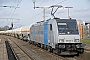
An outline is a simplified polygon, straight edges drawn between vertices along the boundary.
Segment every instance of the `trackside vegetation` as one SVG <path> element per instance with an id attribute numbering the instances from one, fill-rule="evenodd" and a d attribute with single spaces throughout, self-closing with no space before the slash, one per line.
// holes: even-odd
<path id="1" fill-rule="evenodd" d="M 81 39 L 82 43 L 86 44 L 90 44 L 90 39 L 82 39 L 82 41 Z"/>

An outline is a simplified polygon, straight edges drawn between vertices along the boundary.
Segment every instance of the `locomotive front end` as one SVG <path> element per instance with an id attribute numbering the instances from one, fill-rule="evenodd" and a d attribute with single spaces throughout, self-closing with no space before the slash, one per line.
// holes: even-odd
<path id="1" fill-rule="evenodd" d="M 60 52 L 60 53 L 65 52 L 67 52 L 71 54 L 75 53 L 76 54 L 83 53 L 84 52 L 84 48 L 82 47 L 82 43 L 81 42 L 78 28 L 77 21 L 75 20 L 59 20 L 57 21 L 58 33 L 58 38 L 57 42 L 59 43 L 56 44 L 56 48 L 61 51 Z"/>

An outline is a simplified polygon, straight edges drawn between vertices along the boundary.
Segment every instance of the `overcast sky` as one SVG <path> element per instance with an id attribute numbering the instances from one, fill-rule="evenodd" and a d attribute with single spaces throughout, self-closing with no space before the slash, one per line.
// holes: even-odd
<path id="1" fill-rule="evenodd" d="M 16 6 L 18 5 L 18 7 L 21 7 L 16 9 L 16 11 L 15 8 L 11 8 L 7 7 L 7 8 L 0 7 L 0 18 L 10 18 L 13 17 L 11 18 L 21 19 L 18 21 L 19 20 L 14 20 L 14 27 L 18 27 L 26 25 L 29 25 L 38 21 L 44 20 L 43 19 L 43 9 L 33 9 L 33 4 L 32 0 L 21 0 L 23 1 L 19 0 L 0 0 L 0 6 L 5 6 L 3 5 L 12 6 Z M 65 6 L 71 6 L 74 8 L 70 9 L 70 17 L 78 20 L 89 21 L 90 21 L 90 0 L 36 0 L 36 6 L 49 6 L 54 5 L 60 3 L 60 5 Z M 55 15 L 56 17 L 63 18 L 68 18 L 67 10 L 68 11 L 67 9 L 60 8 Z M 0 26 L 6 26 L 6 25 L 10 26 L 10 23 L 13 21 L 9 19 L 9 20 L 4 19 L 0 19 Z M 51 9 L 47 9 L 46 12 L 46 19 L 48 19 L 52 17 L 50 14 Z M 18 4 L 20 2 L 19 6 Z M 15 12 L 13 11 L 15 10 Z"/>

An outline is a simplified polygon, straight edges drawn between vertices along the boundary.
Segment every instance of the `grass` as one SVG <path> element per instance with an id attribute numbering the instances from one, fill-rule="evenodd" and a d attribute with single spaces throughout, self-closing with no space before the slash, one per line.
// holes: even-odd
<path id="1" fill-rule="evenodd" d="M 81 39 L 82 43 L 86 44 L 90 44 L 90 39 L 82 39 L 82 41 Z"/>

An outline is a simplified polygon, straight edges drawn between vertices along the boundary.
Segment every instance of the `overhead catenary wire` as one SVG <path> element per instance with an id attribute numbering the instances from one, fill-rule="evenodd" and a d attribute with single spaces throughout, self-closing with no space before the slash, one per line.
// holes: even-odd
<path id="1" fill-rule="evenodd" d="M 10 10 L 10 17 L 12 17 L 12 13 L 11 12 L 13 12 L 13 7 L 11 11 Z M 16 0 L 15 1 L 15 5 L 17 3 Z M 7 18 L 7 20 L 8 20 L 8 19 Z"/>
<path id="2" fill-rule="evenodd" d="M 64 0 L 58 3 L 59 4 L 60 4 L 68 0 Z"/>
<path id="3" fill-rule="evenodd" d="M 22 0 L 20 0 L 18 4 L 16 6 L 13 13 L 11 17 L 12 18 L 17 8 L 16 7 L 18 7 Z"/>
<path id="4" fill-rule="evenodd" d="M 32 19 L 37 16 L 41 14 L 43 11 L 34 16 L 29 19 Z"/>
<path id="5" fill-rule="evenodd" d="M 41 3 L 45 3 L 45 1 L 48 2 L 48 0 L 46 1 L 47 0 L 43 0 L 39 5 L 39 6 L 43 4 Z M 33 1 L 34 0 L 32 0 L 32 1 Z"/>
<path id="6" fill-rule="evenodd" d="M 31 19 L 32 19 L 37 16 L 41 14 L 43 11 L 30 18 Z M 45 2 L 45 0 L 42 0 L 44 1 L 40 4 L 38 5 L 40 5 Z M 49 0 L 46 1 L 47 3 L 48 1 Z M 32 13 L 34 11 L 33 9 Z"/>
<path id="7" fill-rule="evenodd" d="M 17 8 L 16 7 L 18 7 L 22 0 L 20 0 L 17 4 L 12 15 L 11 18 L 12 18 Z M 12 21 L 11 26 L 12 24 L 12 30 L 13 28 L 13 18 Z"/>
<path id="8" fill-rule="evenodd" d="M 42 1 L 44 2 L 40 3 L 39 6 L 43 4 L 42 3 L 46 2 L 45 1 L 45 0 Z M 32 12 L 34 11 L 33 9 Z"/>
<path id="9" fill-rule="evenodd" d="M 44 0 L 43 1 L 41 4 L 38 4 L 40 5 L 46 1 Z"/>
<path id="10" fill-rule="evenodd" d="M 39 15 L 44 11 L 41 12 L 38 14 L 30 18 L 31 19 L 32 19 L 38 15 Z M 58 3 L 59 4 L 60 4 L 66 1 L 67 0 L 64 0 Z M 48 1 L 47 0 L 47 2 L 48 2 Z"/>
<path id="11" fill-rule="evenodd" d="M 49 0 L 47 0 L 47 1 L 46 0 L 43 0 L 43 2 L 40 4 L 40 5 L 42 5 L 42 3 L 47 3 Z M 46 1 L 46 2 L 45 2 Z"/>

